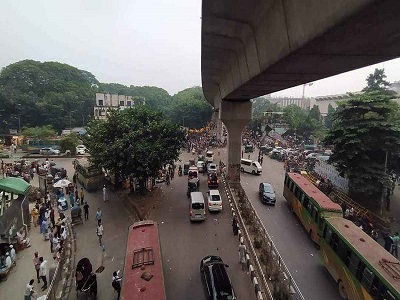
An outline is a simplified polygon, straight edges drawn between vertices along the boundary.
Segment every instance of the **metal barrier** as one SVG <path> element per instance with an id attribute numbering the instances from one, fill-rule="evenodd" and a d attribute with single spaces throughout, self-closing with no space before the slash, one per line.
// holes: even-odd
<path id="1" fill-rule="evenodd" d="M 255 224 L 251 224 L 253 228 L 259 228 L 256 236 L 261 236 L 268 251 L 267 255 L 271 259 L 276 272 L 279 273 L 277 280 L 281 283 L 286 284 L 290 295 L 280 296 L 282 291 L 277 291 L 273 281 L 276 280 L 275 276 L 270 275 L 275 271 L 270 272 L 268 277 L 266 265 L 264 268 L 264 272 L 262 265 L 263 264 L 258 256 L 254 245 L 246 228 L 245 223 L 240 213 L 238 215 L 238 220 L 243 230 L 243 235 L 245 243 L 249 250 L 249 259 L 250 263 L 248 262 L 250 273 L 255 275 L 252 279 L 254 285 L 257 293 L 258 288 L 263 297 L 260 298 L 257 294 L 258 299 L 263 299 L 264 295 L 268 299 L 287 299 L 287 297 L 294 300 L 304 300 L 304 298 L 273 242 L 256 211 L 247 197 L 243 189 L 240 185 L 236 191 L 229 186 L 224 174 L 223 175 L 223 180 L 225 187 L 225 191 L 231 204 L 236 212 L 240 211 L 240 202 L 242 202 L 242 206 L 247 206 L 250 210 L 250 216 L 252 216 Z M 233 195 L 237 192 L 237 196 Z"/>

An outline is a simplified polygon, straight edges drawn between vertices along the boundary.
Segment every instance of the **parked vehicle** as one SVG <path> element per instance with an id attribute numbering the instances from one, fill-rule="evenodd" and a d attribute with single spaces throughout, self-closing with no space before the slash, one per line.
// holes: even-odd
<path id="1" fill-rule="evenodd" d="M 184 165 L 183 169 L 183 173 L 184 175 L 188 175 L 189 172 L 190 162 L 185 162 Z"/>
<path id="2" fill-rule="evenodd" d="M 228 275 L 226 268 L 228 267 L 219 256 L 210 255 L 202 258 L 200 265 L 200 269 L 201 277 L 207 298 L 208 299 L 216 300 L 217 299 L 224 299 L 235 300 L 237 299 L 235 295 L 233 287 Z M 218 274 L 218 276 L 215 275 Z"/>
<path id="3" fill-rule="evenodd" d="M 214 158 L 213 155 L 214 155 L 213 151 L 207 151 L 206 154 L 206 162 L 213 162 Z"/>
<path id="4" fill-rule="evenodd" d="M 262 170 L 262 166 L 257 161 L 253 161 L 248 159 L 241 159 L 241 171 L 250 173 L 254 175 L 257 174 L 261 174 Z"/>
<path id="5" fill-rule="evenodd" d="M 253 153 L 254 149 L 254 146 L 250 144 L 246 144 L 244 148 L 244 152 L 247 153 Z"/>
<path id="6" fill-rule="evenodd" d="M 202 173 L 205 171 L 205 163 L 204 161 L 200 161 L 200 159 L 197 163 L 197 167 L 199 172 Z"/>
<path id="7" fill-rule="evenodd" d="M 275 205 L 276 201 L 276 195 L 272 186 L 270 183 L 264 182 L 265 183 L 260 183 L 259 188 L 259 194 L 261 202 L 268 204 L 270 204 Z"/>
<path id="8" fill-rule="evenodd" d="M 52 148 L 41 148 L 39 153 L 42 155 L 60 155 L 60 150 Z"/>
<path id="9" fill-rule="evenodd" d="M 80 145 L 76 146 L 76 154 L 79 155 L 83 155 L 87 152 L 87 148 L 83 145 Z"/>
<path id="10" fill-rule="evenodd" d="M 222 199 L 220 194 L 218 190 L 209 190 L 207 193 L 208 206 L 208 210 L 211 211 L 222 211 Z"/>

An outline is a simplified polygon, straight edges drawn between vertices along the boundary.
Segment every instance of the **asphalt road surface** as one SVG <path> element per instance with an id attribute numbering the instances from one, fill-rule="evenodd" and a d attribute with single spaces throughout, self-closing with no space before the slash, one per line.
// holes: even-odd
<path id="1" fill-rule="evenodd" d="M 223 211 L 215 213 L 206 212 L 206 220 L 198 223 L 191 223 L 189 219 L 189 200 L 186 194 L 187 190 L 187 176 L 180 177 L 176 175 L 170 186 L 164 186 L 164 196 L 159 202 L 156 209 L 152 213 L 150 217 L 158 221 L 160 234 L 167 299 L 205 299 L 205 296 L 200 276 L 200 260 L 204 257 L 211 254 L 220 256 L 229 267 L 228 272 L 238 298 L 245 300 L 255 299 L 254 289 L 251 284 L 249 275 L 242 271 L 238 262 L 238 238 L 232 234 L 231 221 L 232 217 L 226 196 L 220 191 L 223 198 Z M 201 175 L 200 191 L 206 196 L 207 189 L 206 176 Z M 181 157 L 182 163 L 188 160 L 191 154 L 183 153 Z"/>
<path id="2" fill-rule="evenodd" d="M 264 155 L 263 166 L 263 172 L 259 176 L 246 173 L 241 173 L 241 183 L 248 197 L 256 210 L 268 232 L 271 236 L 276 246 L 295 281 L 300 289 L 306 300 L 321 299 L 328 300 L 341 299 L 335 282 L 323 265 L 320 258 L 319 253 L 306 231 L 295 214 L 291 213 L 283 196 L 283 191 L 284 173 L 283 164 Z M 268 182 L 272 184 L 275 190 L 277 201 L 275 207 L 263 204 L 259 201 L 258 188 L 261 182 Z M 258 148 L 252 155 L 252 159 L 257 160 L 258 154 Z M 226 151 L 220 153 L 225 157 Z"/>

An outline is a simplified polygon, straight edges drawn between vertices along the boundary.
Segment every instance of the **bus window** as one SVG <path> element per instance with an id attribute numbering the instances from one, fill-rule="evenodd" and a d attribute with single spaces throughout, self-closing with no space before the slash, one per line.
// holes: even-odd
<path id="1" fill-rule="evenodd" d="M 298 198 L 301 203 L 303 203 L 305 196 L 305 195 L 302 191 L 300 197 L 301 198 Z"/>
<path id="2" fill-rule="evenodd" d="M 311 201 L 308 201 L 307 210 L 310 214 L 311 215 L 312 215 L 313 205 Z"/>
<path id="3" fill-rule="evenodd" d="M 295 185 L 293 181 L 290 181 L 289 186 L 290 191 L 293 192 L 294 188 Z"/>
<path id="4" fill-rule="evenodd" d="M 309 198 L 305 196 L 303 202 L 302 202 L 304 207 L 307 208 L 309 202 Z"/>
<path id="5" fill-rule="evenodd" d="M 374 273 L 371 271 L 366 267 L 365 268 L 362 276 L 361 283 L 365 288 L 368 291 L 370 291 L 372 284 L 372 282 L 374 278 Z"/>
<path id="6" fill-rule="evenodd" d="M 287 174 L 285 175 L 284 184 L 286 186 L 288 186 L 288 175 Z"/>
<path id="7" fill-rule="evenodd" d="M 353 274 L 356 275 L 359 263 L 360 263 L 360 259 L 358 258 L 356 254 L 352 253 L 350 255 L 349 263 L 348 267 Z"/>
<path id="8" fill-rule="evenodd" d="M 295 196 L 298 200 L 300 197 L 301 191 L 296 185 L 295 190 Z"/>
<path id="9" fill-rule="evenodd" d="M 346 265 L 350 264 L 349 263 L 348 258 L 347 260 L 348 256 L 349 249 L 345 243 L 339 239 L 338 240 L 338 245 L 336 251 L 335 251 L 338 256 L 345 264 Z"/>
<path id="10" fill-rule="evenodd" d="M 318 224 L 318 211 L 316 207 L 315 206 L 313 207 L 312 216 L 313 218 L 316 223 Z"/>
<path id="11" fill-rule="evenodd" d="M 324 230 L 323 237 L 327 243 L 329 243 L 331 238 L 332 232 L 332 230 L 326 225 Z"/>

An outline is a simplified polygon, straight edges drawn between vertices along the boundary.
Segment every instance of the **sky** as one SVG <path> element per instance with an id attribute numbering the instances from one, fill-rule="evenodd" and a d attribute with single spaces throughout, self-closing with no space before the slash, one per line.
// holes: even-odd
<path id="1" fill-rule="evenodd" d="M 68 64 L 90 72 L 101 82 L 115 82 L 127 85 L 144 86 L 142 85 L 156 86 L 166 89 L 171 95 L 189 87 L 201 85 L 201 0 L 46 0 L 0 0 L 1 17 L 0 22 L 0 68 L 21 60 L 30 59 L 41 61 L 56 61 Z M 385 69 L 387 80 L 391 82 L 400 80 L 400 59 L 397 59 L 314 82 L 311 86 L 306 86 L 305 97 L 337 94 L 361 90 L 365 85 L 365 79 L 376 67 Z M 282 96 L 301 97 L 304 89 L 300 86 L 273 94 L 273 96 Z"/>

